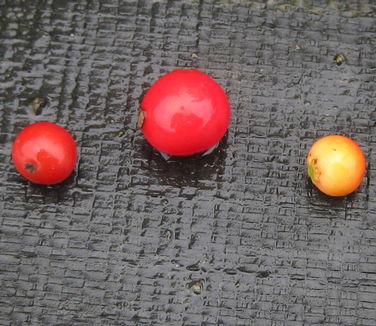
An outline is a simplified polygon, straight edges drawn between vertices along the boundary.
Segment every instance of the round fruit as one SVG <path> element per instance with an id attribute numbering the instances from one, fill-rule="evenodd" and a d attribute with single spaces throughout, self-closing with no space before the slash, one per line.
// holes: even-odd
<path id="1" fill-rule="evenodd" d="M 227 96 L 219 84 L 206 74 L 196 69 L 177 69 L 166 74 L 156 81 L 146 93 L 141 103 L 139 124 L 144 135 L 148 142 L 159 151 L 174 156 L 186 156 L 203 152 L 217 144 L 225 134 L 230 121 L 230 106 Z"/>
<path id="2" fill-rule="evenodd" d="M 77 158 L 77 151 L 75 142 L 72 136 L 62 127 L 50 122 L 37 122 L 30 125 L 21 130 L 14 141 L 12 148 L 12 159 L 15 166 L 19 173 L 29 180 L 35 183 L 48 185 L 51 184 L 56 184 L 66 179 L 73 171 Z"/>
<path id="3" fill-rule="evenodd" d="M 360 147 L 351 139 L 347 137 L 338 135 L 331 135 L 318 139 L 312 146 L 307 157 L 307 162 L 308 174 L 315 186 L 324 193 L 331 196 L 344 196 L 349 194 L 356 190 L 360 185 L 365 174 L 366 166 L 366 162 L 365 157 Z"/>

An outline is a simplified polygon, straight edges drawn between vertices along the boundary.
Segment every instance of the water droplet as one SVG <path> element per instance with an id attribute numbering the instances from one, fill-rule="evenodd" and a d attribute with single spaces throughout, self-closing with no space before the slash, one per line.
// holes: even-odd
<path id="1" fill-rule="evenodd" d="M 41 114 L 43 108 L 47 105 L 48 101 L 45 97 L 38 97 L 40 96 L 32 98 L 28 101 L 28 105 L 29 107 L 33 112 L 34 114 L 39 115 Z"/>
<path id="2" fill-rule="evenodd" d="M 344 62 L 346 61 L 346 57 L 342 54 L 337 54 L 333 57 L 335 58 L 333 59 L 335 63 L 339 66 Z"/>
<path id="3" fill-rule="evenodd" d="M 191 282 L 189 286 L 193 292 L 194 294 L 199 295 L 200 295 L 202 291 L 203 285 L 201 280 L 198 280 Z"/>

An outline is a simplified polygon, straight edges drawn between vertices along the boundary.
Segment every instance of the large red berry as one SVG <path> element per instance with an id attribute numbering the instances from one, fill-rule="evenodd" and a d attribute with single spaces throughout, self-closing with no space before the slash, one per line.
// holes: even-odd
<path id="1" fill-rule="evenodd" d="M 142 132 L 149 143 L 159 151 L 174 156 L 186 156 L 203 152 L 217 144 L 225 134 L 230 121 L 230 105 L 226 94 L 219 84 L 206 74 L 196 69 L 178 69 L 166 74 L 156 81 L 146 93 L 141 103 L 140 123 Z"/>

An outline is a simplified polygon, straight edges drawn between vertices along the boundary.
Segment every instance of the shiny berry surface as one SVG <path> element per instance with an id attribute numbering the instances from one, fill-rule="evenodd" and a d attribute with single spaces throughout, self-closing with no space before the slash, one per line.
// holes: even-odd
<path id="1" fill-rule="evenodd" d="M 145 95 L 141 103 L 141 129 L 148 142 L 159 151 L 174 156 L 186 156 L 203 152 L 209 149 L 218 143 L 226 132 L 230 121 L 230 105 L 226 94 L 219 84 L 206 74 L 196 69 L 177 69 L 163 76 L 152 85 Z"/>

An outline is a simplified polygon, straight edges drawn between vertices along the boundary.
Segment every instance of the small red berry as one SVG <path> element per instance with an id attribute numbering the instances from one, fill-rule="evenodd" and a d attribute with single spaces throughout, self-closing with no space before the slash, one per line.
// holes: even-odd
<path id="1" fill-rule="evenodd" d="M 60 126 L 50 122 L 38 122 L 29 125 L 23 129 L 21 131 L 14 140 L 12 148 L 12 159 L 15 166 L 19 173 L 32 182 L 46 185 L 59 183 L 66 179 L 73 171 L 77 158 L 77 151 L 75 142 L 72 136 L 65 129 Z"/>

